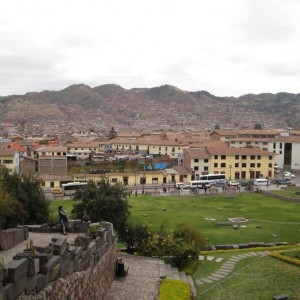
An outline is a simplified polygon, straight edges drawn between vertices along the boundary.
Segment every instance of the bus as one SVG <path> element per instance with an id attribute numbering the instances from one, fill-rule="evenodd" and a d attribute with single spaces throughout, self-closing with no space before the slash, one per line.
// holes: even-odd
<path id="1" fill-rule="evenodd" d="M 75 194 L 77 190 L 81 189 L 88 184 L 86 183 L 88 182 L 68 182 L 70 183 L 63 184 L 61 185 L 64 196 L 71 196 Z"/>
<path id="2" fill-rule="evenodd" d="M 263 186 L 263 185 L 267 186 L 269 185 L 269 181 L 270 180 L 261 178 L 259 179 L 254 179 L 254 185 L 257 186 Z"/>
<path id="3" fill-rule="evenodd" d="M 210 183 L 206 180 L 197 180 L 193 181 L 190 181 L 190 187 L 191 189 L 196 188 L 201 189 L 205 187 L 206 186 L 208 188 L 210 188 Z"/>
<path id="4" fill-rule="evenodd" d="M 209 182 L 210 183 L 215 183 L 220 180 L 225 180 L 226 178 L 225 179 L 225 174 L 208 174 L 204 175 L 199 175 L 199 180 L 205 180 Z"/>

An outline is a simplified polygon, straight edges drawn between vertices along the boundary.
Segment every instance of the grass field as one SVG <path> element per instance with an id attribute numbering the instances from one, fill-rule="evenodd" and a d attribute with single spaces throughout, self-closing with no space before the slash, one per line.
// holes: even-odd
<path id="1" fill-rule="evenodd" d="M 290 299 L 300 299 L 300 268 L 277 260 L 269 257 L 249 257 L 237 263 L 232 273 L 227 277 L 222 280 L 207 284 L 197 286 L 197 299 L 214 300 L 221 300 L 225 299 L 236 300 L 240 299 L 259 300 L 272 299 L 273 295 L 288 294 Z M 204 277 L 219 269 L 220 263 L 208 261 L 201 261 L 199 266 L 193 276 L 195 279 Z M 221 254 L 217 257 L 224 257 L 223 262 L 233 254 Z"/>
<path id="2" fill-rule="evenodd" d="M 230 198 L 223 195 L 200 196 L 160 197 L 141 195 L 143 196 L 133 197 L 129 198 L 130 210 L 130 222 L 146 222 L 154 228 L 158 228 L 163 224 L 173 229 L 178 224 L 184 222 L 197 229 L 208 240 L 206 244 L 229 244 L 253 242 L 274 242 L 285 241 L 291 243 L 300 242 L 300 204 L 288 203 L 260 194 L 254 193 L 252 194 L 238 194 Z M 249 220 L 244 226 L 235 231 L 231 226 L 218 226 L 218 222 L 225 222 L 232 217 L 243 217 Z M 256 228 L 258 224 L 262 228 Z"/>
<path id="3" fill-rule="evenodd" d="M 288 203 L 256 193 L 246 193 L 244 194 L 237 194 L 230 197 L 222 195 L 192 196 L 153 196 L 143 195 L 128 198 L 130 207 L 129 222 L 138 222 L 151 224 L 152 228 L 157 229 L 163 224 L 170 228 L 175 228 L 177 224 L 186 223 L 195 228 L 207 239 L 207 245 L 226 244 L 232 244 L 254 242 L 286 242 L 293 243 L 300 242 L 300 204 Z M 50 207 L 53 218 L 57 218 L 57 209 L 59 205 L 63 205 L 70 216 L 74 200 L 53 200 Z M 250 220 L 237 230 L 235 230 L 230 226 L 219 226 L 218 222 L 225 222 L 232 217 L 243 217 Z M 258 224 L 262 228 L 256 228 Z"/>

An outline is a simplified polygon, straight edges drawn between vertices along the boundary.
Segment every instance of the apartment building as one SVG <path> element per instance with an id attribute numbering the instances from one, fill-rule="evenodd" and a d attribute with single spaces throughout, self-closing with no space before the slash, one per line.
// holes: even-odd
<path id="1" fill-rule="evenodd" d="M 36 151 L 38 158 L 38 171 L 40 174 L 57 175 L 66 175 L 67 173 L 67 147 L 63 146 L 46 146 L 36 150 Z"/>

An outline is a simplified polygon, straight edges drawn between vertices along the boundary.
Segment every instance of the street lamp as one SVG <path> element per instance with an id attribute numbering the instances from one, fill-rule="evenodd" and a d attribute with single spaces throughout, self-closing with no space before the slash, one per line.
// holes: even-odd
<path id="1" fill-rule="evenodd" d="M 231 171 L 232 165 L 229 165 L 230 171 L 230 182 L 231 180 Z"/>
<path id="2" fill-rule="evenodd" d="M 252 169 L 249 169 L 250 181 L 252 178 Z"/>

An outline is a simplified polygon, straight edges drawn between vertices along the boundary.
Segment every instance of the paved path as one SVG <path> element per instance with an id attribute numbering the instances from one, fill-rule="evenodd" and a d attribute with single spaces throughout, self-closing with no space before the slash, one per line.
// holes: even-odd
<path id="1" fill-rule="evenodd" d="M 200 285 L 208 283 L 212 283 L 218 281 L 219 281 L 230 275 L 233 271 L 236 264 L 236 263 L 245 258 L 256 256 L 265 256 L 269 255 L 272 251 L 252 251 L 254 252 L 249 252 L 233 256 L 221 265 L 219 269 L 210 275 L 202 278 L 197 279 L 195 282 L 198 285 Z M 205 257 L 208 261 L 212 261 L 221 262 L 223 259 L 210 256 L 204 257 L 206 256 L 199 256 L 200 261 L 205 259 Z"/>

